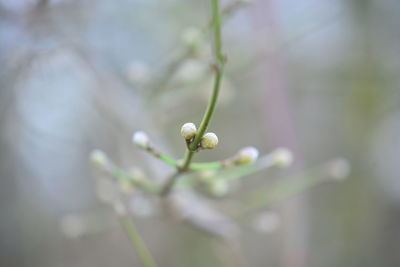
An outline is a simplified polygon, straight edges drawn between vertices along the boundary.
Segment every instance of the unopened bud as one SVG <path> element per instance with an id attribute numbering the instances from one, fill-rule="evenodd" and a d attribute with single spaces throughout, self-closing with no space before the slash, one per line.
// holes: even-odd
<path id="1" fill-rule="evenodd" d="M 251 146 L 243 148 L 239 151 L 235 159 L 235 162 L 238 164 L 251 164 L 255 162 L 258 159 L 259 153 L 257 149 L 257 148 Z"/>
<path id="2" fill-rule="evenodd" d="M 279 148 L 272 152 L 271 156 L 273 160 L 278 167 L 283 167 L 281 168 L 287 167 L 291 164 L 293 160 L 293 156 L 291 151 L 285 148 Z"/>
<path id="3" fill-rule="evenodd" d="M 186 140 L 190 140 L 191 139 L 196 135 L 197 131 L 197 129 L 194 123 L 185 123 L 181 128 L 181 134 Z"/>
<path id="4" fill-rule="evenodd" d="M 216 147 L 218 143 L 218 138 L 216 134 L 211 132 L 209 133 L 207 133 L 202 137 L 201 142 L 201 147 L 205 148 L 206 149 L 212 149 Z"/>
<path id="5" fill-rule="evenodd" d="M 146 149 L 149 145 L 149 138 L 147 134 L 145 132 L 141 131 L 138 131 L 133 134 L 132 139 L 133 143 L 137 145 L 138 147 Z"/>
<path id="6" fill-rule="evenodd" d="M 96 149 L 91 152 L 90 157 L 91 162 L 97 167 L 103 169 L 107 166 L 108 162 L 108 158 L 106 154 L 101 150 L 97 149 Z"/>

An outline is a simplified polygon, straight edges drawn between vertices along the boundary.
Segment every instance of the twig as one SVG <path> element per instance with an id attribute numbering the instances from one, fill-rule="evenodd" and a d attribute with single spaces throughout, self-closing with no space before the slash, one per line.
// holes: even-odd
<path id="1" fill-rule="evenodd" d="M 185 153 L 184 160 L 181 168 L 178 169 L 177 173 L 170 178 L 165 185 L 162 191 L 162 195 L 168 195 L 168 194 L 174 185 L 180 174 L 188 171 L 190 167 L 191 161 L 198 146 L 210 122 L 215 109 L 221 85 L 222 80 L 225 61 L 225 58 L 222 51 L 221 19 L 219 0 L 211 0 L 212 12 L 212 22 L 214 34 L 213 38 L 214 38 L 213 48 L 214 50 L 214 65 L 215 74 L 213 90 L 206 110 L 202 120 L 199 127 L 198 132 L 193 141 L 188 147 Z"/>
<path id="2" fill-rule="evenodd" d="M 154 84 L 151 89 L 151 96 L 155 95 L 163 88 L 165 89 L 170 83 L 171 79 L 174 75 L 179 69 L 186 61 L 188 59 L 193 56 L 193 52 L 191 47 L 186 47 L 180 54 L 167 65 L 166 70 Z M 235 0 L 237 1 L 232 2 L 221 9 L 220 14 L 221 20 L 220 18 L 222 24 L 230 17 L 239 9 L 247 4 L 240 0 Z M 214 21 L 212 19 L 207 25 L 202 27 L 202 33 L 205 34 L 213 25 Z"/>
<path id="3" fill-rule="evenodd" d="M 219 0 L 211 0 L 213 16 L 212 23 L 213 21 L 214 38 L 214 42 L 213 46 L 214 52 L 214 69 L 215 73 L 214 84 L 212 94 L 210 98 L 209 103 L 199 127 L 198 132 L 193 141 L 189 146 L 189 150 L 192 151 L 196 150 L 210 122 L 215 109 L 221 85 L 223 74 L 225 62 L 225 56 L 223 55 L 222 48 L 221 22 L 219 7 Z M 188 163 L 184 162 L 184 167 L 186 163 L 189 167 L 190 163 L 190 159 L 185 159 L 189 161 Z"/>
<path id="4" fill-rule="evenodd" d="M 170 176 L 165 184 L 162 189 L 160 193 L 161 196 L 165 196 L 168 195 L 174 185 L 175 185 L 176 181 L 181 174 L 182 173 L 181 171 L 177 171 L 177 172 Z"/>
<path id="5" fill-rule="evenodd" d="M 119 219 L 122 226 L 126 232 L 131 243 L 138 255 L 144 267 L 157 267 L 156 263 L 145 244 L 131 219 L 125 215 L 126 216 L 120 216 Z"/>
<path id="6" fill-rule="evenodd" d="M 344 164 L 342 159 L 334 159 L 324 164 L 292 176 L 280 181 L 273 185 L 262 187 L 253 192 L 245 196 L 243 209 L 239 211 L 239 213 L 235 216 L 244 216 L 259 209 L 267 207 L 274 203 L 285 200 L 306 190 L 329 181 L 340 181 L 348 176 L 349 169 L 348 165 Z"/>

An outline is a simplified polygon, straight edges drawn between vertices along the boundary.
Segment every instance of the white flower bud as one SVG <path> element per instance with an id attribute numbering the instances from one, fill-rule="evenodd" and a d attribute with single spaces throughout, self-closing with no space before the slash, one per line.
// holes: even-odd
<path id="1" fill-rule="evenodd" d="M 197 128 L 196 128 L 195 124 L 191 123 L 185 123 L 181 128 L 181 134 L 186 140 L 190 140 L 191 139 L 195 136 L 197 132 Z"/>
<path id="2" fill-rule="evenodd" d="M 132 139 L 133 143 L 137 145 L 138 147 L 146 149 L 149 145 L 149 138 L 147 134 L 145 132 L 141 131 L 138 131 L 133 134 Z"/>
<path id="3" fill-rule="evenodd" d="M 91 152 L 90 157 L 91 162 L 97 167 L 103 169 L 108 165 L 108 158 L 106 154 L 102 151 L 98 149 L 96 149 Z"/>
<path id="4" fill-rule="evenodd" d="M 257 148 L 251 146 L 243 148 L 239 151 L 235 159 L 235 162 L 238 164 L 249 164 L 253 163 L 258 159 L 259 153 L 257 149 Z"/>
<path id="5" fill-rule="evenodd" d="M 293 160 L 293 156 L 291 151 L 285 148 L 279 148 L 272 152 L 271 156 L 275 164 L 276 165 L 283 168 L 290 166 Z"/>
<path id="6" fill-rule="evenodd" d="M 212 149 L 216 147 L 218 143 L 218 138 L 216 134 L 211 132 L 209 132 L 204 135 L 201 140 L 201 146 L 206 149 Z"/>

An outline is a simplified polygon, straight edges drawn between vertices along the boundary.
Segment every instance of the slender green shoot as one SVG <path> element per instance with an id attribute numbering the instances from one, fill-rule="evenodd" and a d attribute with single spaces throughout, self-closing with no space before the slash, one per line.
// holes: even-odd
<path id="1" fill-rule="evenodd" d="M 139 233 L 136 228 L 133 222 L 129 217 L 125 216 L 120 216 L 119 219 L 122 226 L 126 232 L 129 239 L 131 243 L 138 255 L 142 263 L 143 267 L 157 267 L 157 265 L 151 254 L 145 244 Z"/>
<path id="2" fill-rule="evenodd" d="M 214 67 L 215 75 L 213 88 L 211 96 L 206 110 L 202 120 L 199 127 L 198 132 L 192 143 L 190 143 L 185 154 L 182 166 L 178 169 L 177 174 L 172 176 L 167 182 L 164 187 L 162 191 L 162 195 L 168 195 L 173 186 L 181 173 L 186 172 L 190 169 L 190 165 L 194 155 L 195 151 L 198 147 L 201 140 L 206 131 L 211 120 L 213 114 L 215 110 L 220 89 L 222 80 L 225 61 L 225 58 L 222 51 L 221 19 L 219 0 L 210 0 L 212 9 L 213 40 L 214 60 Z"/>
<path id="3" fill-rule="evenodd" d="M 116 180 L 124 182 L 130 182 L 142 190 L 148 193 L 158 193 L 160 190 L 159 185 L 155 183 L 150 180 L 143 178 L 134 177 L 120 168 L 115 167 L 111 174 Z"/>
<path id="4" fill-rule="evenodd" d="M 205 133 L 211 120 L 213 114 L 215 110 L 220 89 L 222 80 L 225 62 L 225 56 L 223 55 L 222 48 L 221 21 L 219 6 L 219 0 L 211 0 L 212 10 L 213 35 L 214 43 L 213 41 L 214 59 L 214 68 L 215 74 L 213 90 L 206 110 L 202 120 L 199 127 L 198 132 L 193 141 L 189 146 L 189 151 L 195 151 L 200 143 L 201 139 Z M 189 161 L 188 165 L 190 165 L 190 160 L 188 156 L 188 158 L 184 158 Z M 186 160 L 184 164 L 185 166 Z"/>
<path id="5" fill-rule="evenodd" d="M 242 216 L 260 209 L 265 208 L 274 203 L 280 202 L 311 188 L 329 181 L 340 181 L 348 175 L 348 171 L 346 166 L 343 167 L 340 159 L 336 159 L 324 164 L 287 178 L 277 182 L 273 185 L 262 187 L 250 193 L 244 197 L 244 208 L 241 210 L 239 215 Z M 342 168 L 342 174 L 337 174 L 331 170 L 337 168 Z"/>

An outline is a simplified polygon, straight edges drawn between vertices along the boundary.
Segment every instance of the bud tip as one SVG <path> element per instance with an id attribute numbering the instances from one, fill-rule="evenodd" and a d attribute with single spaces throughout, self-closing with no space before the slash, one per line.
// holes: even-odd
<path id="1" fill-rule="evenodd" d="M 243 148 L 239 151 L 237 155 L 236 162 L 240 164 L 249 164 L 253 163 L 258 159 L 259 153 L 258 149 L 254 147 L 250 146 Z"/>
<path id="2" fill-rule="evenodd" d="M 211 132 L 209 132 L 204 135 L 201 140 L 201 146 L 206 149 L 212 149 L 216 147 L 218 143 L 218 138 L 216 134 Z"/>
<path id="3" fill-rule="evenodd" d="M 278 148 L 272 153 L 272 157 L 276 165 L 283 168 L 291 165 L 293 161 L 293 155 L 291 151 L 289 149 L 285 148 Z"/>
<path id="4" fill-rule="evenodd" d="M 186 140 L 190 140 L 191 139 L 196 135 L 197 131 L 197 129 L 194 123 L 190 123 L 190 122 L 182 125 L 181 130 L 181 134 Z"/>
<path id="5" fill-rule="evenodd" d="M 133 143 L 140 147 L 141 148 L 147 148 L 149 144 L 149 138 L 147 134 L 145 132 L 141 131 L 138 131 L 133 134 L 132 139 Z"/>

